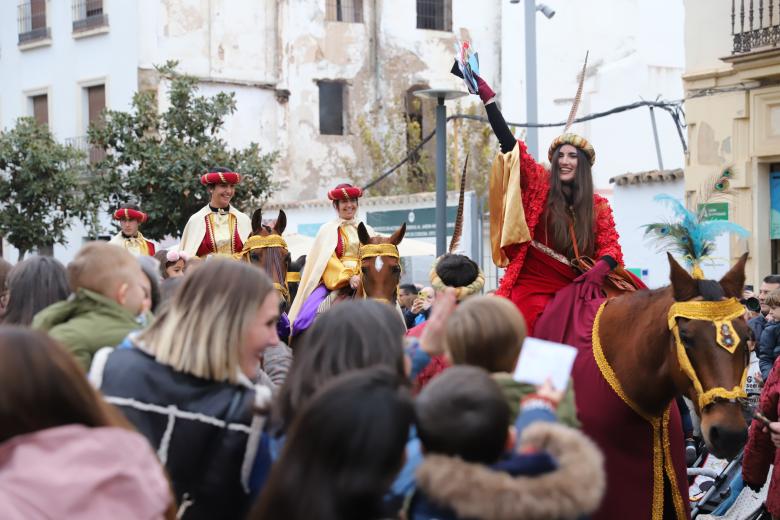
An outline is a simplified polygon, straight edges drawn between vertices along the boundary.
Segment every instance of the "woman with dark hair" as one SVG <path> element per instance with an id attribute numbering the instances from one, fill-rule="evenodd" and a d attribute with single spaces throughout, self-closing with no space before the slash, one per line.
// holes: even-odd
<path id="1" fill-rule="evenodd" d="M 381 365 L 361 370 L 356 370 L 339 377 L 324 385 L 303 409 L 293 422 L 281 457 L 273 469 L 258 502 L 249 518 L 253 520 L 307 520 L 311 518 L 326 520 L 366 520 L 384 518 L 382 498 L 402 464 L 405 445 L 414 416 L 411 398 L 397 371 Z"/>
<path id="2" fill-rule="evenodd" d="M 567 132 L 553 140 L 548 151 L 549 171 L 527 153 L 525 143 L 515 138 L 505 121 L 496 103 L 496 95 L 484 80 L 477 78 L 479 96 L 485 105 L 489 121 L 501 145 L 501 152 L 494 162 L 490 178 L 491 236 L 493 244 L 493 261 L 500 267 L 507 268 L 496 293 L 513 301 L 524 316 L 531 336 L 537 320 L 557 291 L 570 284 L 579 274 L 571 263 L 584 257 L 604 260 L 613 270 L 623 263 L 623 257 L 611 209 L 607 200 L 594 192 L 591 168 L 595 161 L 595 149 L 584 137 Z M 642 283 L 632 278 L 636 286 Z"/>
<path id="3" fill-rule="evenodd" d="M 398 313 L 388 305 L 371 300 L 356 300 L 342 303 L 321 316 L 314 324 L 296 352 L 291 369 L 274 407 L 272 425 L 277 433 L 284 432 L 294 419 L 296 414 L 318 389 L 331 379 L 348 371 L 377 365 L 390 367 L 396 370 L 400 377 L 404 377 L 403 337 L 405 328 Z"/>
<path id="4" fill-rule="evenodd" d="M 362 195 L 362 189 L 348 184 L 340 184 L 328 192 L 328 196 L 337 214 L 336 218 L 320 227 L 303 269 L 295 298 L 288 313 L 292 329 L 292 335 L 298 335 L 310 327 L 317 315 L 328 309 L 334 303 L 354 293 L 360 287 L 360 269 L 359 254 L 360 242 L 357 230 L 359 223 L 357 216 L 359 199 Z M 367 227 L 369 234 L 373 234 L 373 230 Z"/>
<path id="5" fill-rule="evenodd" d="M 34 316 L 41 310 L 52 304 L 66 299 L 71 292 L 67 279 L 67 273 L 63 265 L 55 259 L 47 256 L 34 256 L 24 260 L 13 267 L 9 273 L 6 282 L 8 292 L 6 309 L 2 317 L 2 323 L 29 326 L 32 322 Z"/>
<path id="6" fill-rule="evenodd" d="M 1 326 L 0 331 L 0 518 L 107 518 L 120 519 L 143 518 L 175 518 L 175 507 L 164 472 L 146 439 L 133 431 L 118 411 L 106 403 L 89 384 L 83 372 L 73 357 L 46 334 L 22 328 Z"/>
<path id="7" fill-rule="evenodd" d="M 392 369 L 401 379 L 405 378 L 403 343 L 404 325 L 399 314 L 388 305 L 371 300 L 357 300 L 342 303 L 321 316 L 315 323 L 296 349 L 291 368 L 272 408 L 270 423 L 261 440 L 258 456 L 253 467 L 250 486 L 254 492 L 262 488 L 268 476 L 271 466 L 278 457 L 286 440 L 286 434 L 299 412 L 319 389 L 331 380 L 349 371 L 375 366 L 383 366 Z"/>

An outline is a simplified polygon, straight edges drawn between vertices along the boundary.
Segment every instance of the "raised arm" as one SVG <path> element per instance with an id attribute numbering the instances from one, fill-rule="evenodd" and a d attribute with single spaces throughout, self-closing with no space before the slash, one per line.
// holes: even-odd
<path id="1" fill-rule="evenodd" d="M 501 112 L 495 100 L 496 94 L 485 81 L 480 77 L 476 76 L 478 88 L 478 94 L 485 106 L 490 124 L 501 146 L 502 153 L 510 153 L 516 144 L 516 139 L 507 125 Z M 451 70 L 452 74 L 462 78 L 463 76 L 456 61 Z"/>

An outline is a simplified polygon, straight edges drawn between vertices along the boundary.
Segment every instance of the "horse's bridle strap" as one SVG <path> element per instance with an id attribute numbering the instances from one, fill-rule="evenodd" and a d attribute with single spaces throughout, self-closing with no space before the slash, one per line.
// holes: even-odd
<path id="1" fill-rule="evenodd" d="M 286 275 L 286 282 L 289 283 L 300 283 L 301 279 L 301 272 L 292 272 L 288 271 Z"/>
<path id="2" fill-rule="evenodd" d="M 391 257 L 399 259 L 400 257 L 397 245 L 386 243 L 384 244 L 371 244 L 361 245 L 359 251 L 360 260 L 376 257 L 385 256 Z"/>
<path id="3" fill-rule="evenodd" d="M 731 321 L 745 314 L 744 308 L 735 297 L 726 300 L 716 301 L 699 301 L 677 302 L 670 307 L 668 314 L 668 325 L 674 336 L 678 360 L 681 368 L 691 381 L 698 396 L 698 402 L 700 410 L 718 399 L 727 400 L 732 400 L 748 396 L 744 389 L 747 377 L 748 367 L 744 369 L 740 384 L 729 390 L 723 387 L 715 387 L 705 391 L 691 363 L 684 345 L 681 339 L 677 318 L 683 318 L 702 321 L 709 321 L 715 325 L 717 344 L 732 355 L 741 341 Z"/>

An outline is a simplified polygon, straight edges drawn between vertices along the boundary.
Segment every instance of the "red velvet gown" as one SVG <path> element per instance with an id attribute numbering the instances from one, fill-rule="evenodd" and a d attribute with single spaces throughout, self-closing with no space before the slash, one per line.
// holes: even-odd
<path id="1" fill-rule="evenodd" d="M 570 284 L 577 276 L 572 267 L 542 251 L 534 242 L 549 248 L 545 211 L 550 184 L 548 171 L 528 154 L 524 143 L 519 140 L 522 200 L 525 219 L 532 236 L 532 241 L 503 248 L 510 262 L 500 283 L 497 294 L 508 298 L 515 303 L 525 318 L 529 335 L 533 336 L 535 323 L 557 291 Z M 622 265 L 623 257 L 611 209 L 605 197 L 593 194 L 595 251 L 594 260 L 608 254 Z"/>

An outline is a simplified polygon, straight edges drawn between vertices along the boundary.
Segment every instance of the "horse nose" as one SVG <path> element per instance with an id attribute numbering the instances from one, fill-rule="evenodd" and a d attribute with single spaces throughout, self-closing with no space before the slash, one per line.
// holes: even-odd
<path id="1" fill-rule="evenodd" d="M 709 434 L 710 441 L 713 447 L 714 454 L 721 458 L 733 458 L 745 444 L 747 439 L 747 428 L 734 429 L 724 426 L 714 425 L 710 427 Z"/>

